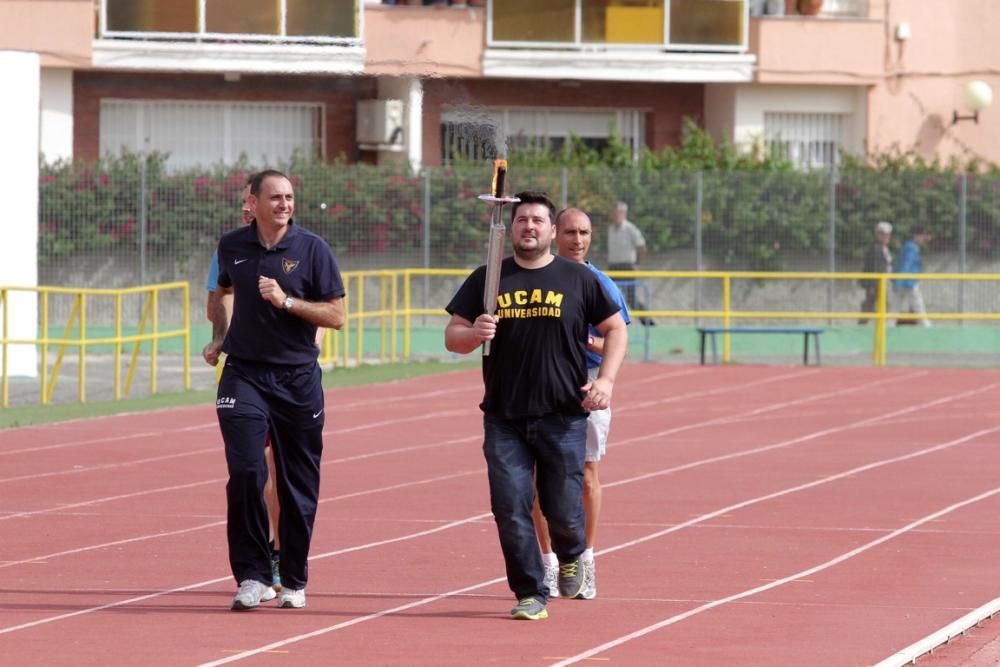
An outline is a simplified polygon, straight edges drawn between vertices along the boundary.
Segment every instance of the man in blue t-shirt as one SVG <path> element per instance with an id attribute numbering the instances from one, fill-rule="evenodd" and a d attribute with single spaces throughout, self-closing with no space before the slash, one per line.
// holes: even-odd
<path id="1" fill-rule="evenodd" d="M 897 325 L 908 324 L 916 324 L 918 320 L 925 327 L 931 327 L 931 321 L 927 318 L 926 309 L 918 280 L 914 278 L 892 280 L 897 310 L 901 313 L 910 313 L 918 318 L 908 318 L 902 317 L 897 320 Z M 927 244 L 931 237 L 923 226 L 918 225 L 913 228 L 910 239 L 905 242 L 897 257 L 895 273 L 910 274 L 918 274 L 922 272 L 921 249 Z"/>
<path id="2" fill-rule="evenodd" d="M 318 500 L 323 427 L 325 422 L 324 398 L 315 340 L 317 327 L 341 328 L 345 320 L 344 286 L 335 258 L 325 240 L 293 223 L 294 195 L 290 180 L 280 172 L 268 170 L 258 173 L 252 181 L 249 202 L 255 214 L 251 224 L 223 235 L 218 246 L 219 273 L 218 291 L 234 295 L 231 321 L 220 304 L 212 314 L 213 339 L 204 352 L 206 359 L 222 350 L 227 356 L 217 394 L 217 414 L 223 437 L 229 477 L 227 488 L 227 532 L 231 570 L 240 587 L 232 603 L 232 610 L 252 609 L 272 597 L 267 511 L 261 496 L 268 474 L 264 453 L 264 440 L 270 435 L 276 463 L 281 514 L 278 529 L 282 550 L 280 608 L 304 608 L 308 553 Z"/>
<path id="3" fill-rule="evenodd" d="M 592 600 L 597 594 L 594 548 L 597 527 L 602 501 L 602 496 L 598 473 L 598 463 L 605 452 L 611 420 L 611 406 L 601 410 L 592 410 L 588 416 L 583 495 L 586 548 L 581 557 L 585 579 L 583 590 L 578 597 Z M 566 208 L 556 215 L 556 241 L 559 256 L 585 265 L 598 276 L 604 289 L 618 305 L 625 324 L 631 324 L 628 309 L 624 298 L 616 283 L 586 260 L 592 239 L 592 223 L 586 213 L 576 208 Z M 559 593 L 555 585 L 558 581 L 558 559 L 552 551 L 550 533 L 536 501 L 533 511 L 533 518 L 544 565 L 546 582 L 550 589 Z M 587 364 L 589 378 L 594 380 L 601 363 L 605 340 L 593 325 L 588 325 Z"/>
<path id="4" fill-rule="evenodd" d="M 445 309 L 451 316 L 444 333 L 447 350 L 466 355 L 491 340 L 490 356 L 483 356 L 484 396 L 480 407 L 484 414 L 484 454 L 487 464 L 491 505 L 505 561 L 508 584 L 519 602 L 510 612 L 514 619 L 534 620 L 546 618 L 549 593 L 531 517 L 536 485 L 543 512 L 551 529 L 553 548 L 560 562 L 558 586 L 561 597 L 579 597 L 585 581 L 581 556 L 585 548 L 582 492 L 588 411 L 607 408 L 615 379 L 627 349 L 627 332 L 617 304 L 606 294 L 597 276 L 583 265 L 550 254 L 555 235 L 554 206 L 544 193 L 522 192 L 512 210 L 511 235 L 515 255 L 502 260 L 496 315 L 487 314 L 484 302 L 486 267 L 478 267 L 466 280 Z M 594 323 L 605 341 L 604 356 L 597 378 L 589 381 L 586 364 L 588 323 Z"/>
<path id="5" fill-rule="evenodd" d="M 218 249 L 213 251 L 210 263 L 206 284 L 207 297 L 206 304 L 206 316 L 211 322 L 216 306 L 216 302 L 222 294 L 217 290 L 219 272 Z M 254 214 L 249 202 L 250 191 L 253 174 L 247 180 L 241 193 L 241 210 L 242 222 L 246 225 L 252 223 Z M 214 366 L 218 360 L 217 356 L 214 360 L 206 358 L 207 362 Z M 231 314 L 231 299 L 227 299 L 226 308 Z"/>

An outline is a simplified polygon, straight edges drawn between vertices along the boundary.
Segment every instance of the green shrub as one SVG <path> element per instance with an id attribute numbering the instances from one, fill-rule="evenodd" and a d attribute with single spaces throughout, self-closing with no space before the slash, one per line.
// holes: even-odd
<path id="1" fill-rule="evenodd" d="M 831 216 L 835 225 L 838 256 L 853 262 L 865 248 L 876 220 L 891 220 L 904 235 L 912 225 L 923 224 L 937 239 L 934 247 L 955 248 L 959 242 L 960 186 L 966 182 L 967 248 L 972 252 L 992 253 L 1000 243 L 1000 170 L 974 162 L 941 164 L 903 153 L 890 153 L 859 160 L 845 156 L 837 173 L 799 171 L 783 160 L 750 154 L 716 141 L 690 121 L 686 121 L 681 145 L 656 152 L 645 150 L 634 160 L 629 147 L 615 137 L 600 151 L 573 137 L 558 151 L 513 152 L 507 192 L 535 188 L 590 212 L 596 229 L 603 229 L 615 201 L 629 202 L 629 218 L 641 228 L 653 253 L 693 248 L 699 221 L 705 254 L 733 268 L 782 269 L 789 252 L 820 257 L 829 252 Z M 239 195 L 250 169 L 245 165 L 181 171 L 166 171 L 164 155 L 139 156 L 128 153 L 92 164 L 77 162 L 41 166 L 39 259 L 52 261 L 85 253 L 133 252 L 138 248 L 144 200 L 147 250 L 160 256 L 206 255 L 222 233 L 239 225 Z M 296 159 L 284 167 L 296 187 L 296 220 L 325 237 L 342 260 L 366 256 L 368 265 L 414 264 L 424 253 L 425 216 L 429 219 L 431 265 L 465 266 L 483 261 L 491 207 L 476 197 L 489 189 L 492 166 L 483 162 L 442 167 L 415 175 L 405 167 L 387 167 Z M 597 233 L 594 247 L 600 251 L 604 235 Z"/>

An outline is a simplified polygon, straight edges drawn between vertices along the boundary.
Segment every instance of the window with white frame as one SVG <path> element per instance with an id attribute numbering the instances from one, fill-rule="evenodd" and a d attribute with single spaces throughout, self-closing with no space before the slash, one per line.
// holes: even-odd
<path id="1" fill-rule="evenodd" d="M 276 165 L 289 159 L 297 153 L 311 157 L 323 157 L 323 106 L 318 103 L 263 103 L 137 100 L 106 99 L 101 101 L 100 122 L 100 152 L 116 154 L 124 150 L 135 152 L 160 152 L 168 155 L 166 166 L 173 169 L 222 163 L 232 163 L 244 159 L 254 166 Z"/>
<path id="2" fill-rule="evenodd" d="M 744 51 L 747 47 L 748 33 L 747 28 L 748 0 L 579 0 L 493 0 L 487 22 L 488 46 L 529 46 L 582 48 L 594 46 L 623 47 L 647 46 L 688 51 Z"/>
<path id="3" fill-rule="evenodd" d="M 850 17 L 858 17 L 865 18 L 869 15 L 868 0 L 825 0 L 822 9 L 822 14 L 827 15 Z"/>
<path id="4" fill-rule="evenodd" d="M 809 169 L 828 168 L 838 164 L 840 153 L 844 146 L 844 118 L 843 114 L 829 113 L 766 112 L 764 116 L 764 134 L 769 153 L 773 156 L 785 159 L 800 168 Z"/>
<path id="5" fill-rule="evenodd" d="M 359 41 L 363 4 L 357 0 L 96 0 L 98 11 L 98 34 L 103 38 L 204 39 L 262 41 L 280 41 L 350 43 Z"/>
<path id="6" fill-rule="evenodd" d="M 589 147 L 599 150 L 607 146 L 613 134 L 630 147 L 635 158 L 644 145 L 645 131 L 645 113 L 638 110 L 583 110 L 561 109 L 446 108 L 442 114 L 441 129 L 442 163 L 449 164 L 456 160 L 495 159 L 500 153 L 507 154 L 519 151 L 560 150 L 573 135 Z"/>

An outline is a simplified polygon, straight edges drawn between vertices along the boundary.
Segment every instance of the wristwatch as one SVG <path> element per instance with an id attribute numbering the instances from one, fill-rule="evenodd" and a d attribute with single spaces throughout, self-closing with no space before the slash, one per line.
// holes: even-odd
<path id="1" fill-rule="evenodd" d="M 287 295 L 283 302 L 283 308 L 286 310 L 291 310 L 293 306 L 293 301 L 292 297 L 288 296 Z"/>

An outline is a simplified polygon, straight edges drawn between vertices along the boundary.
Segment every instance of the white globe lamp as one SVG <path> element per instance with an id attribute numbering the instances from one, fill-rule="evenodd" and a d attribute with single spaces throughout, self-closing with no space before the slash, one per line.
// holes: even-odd
<path id="1" fill-rule="evenodd" d="M 963 116 L 956 111 L 953 112 L 953 125 L 962 120 L 971 120 L 978 124 L 978 113 L 991 105 L 993 97 L 992 89 L 986 82 L 979 80 L 975 80 L 966 84 L 962 91 L 962 98 L 964 106 L 972 113 Z"/>

